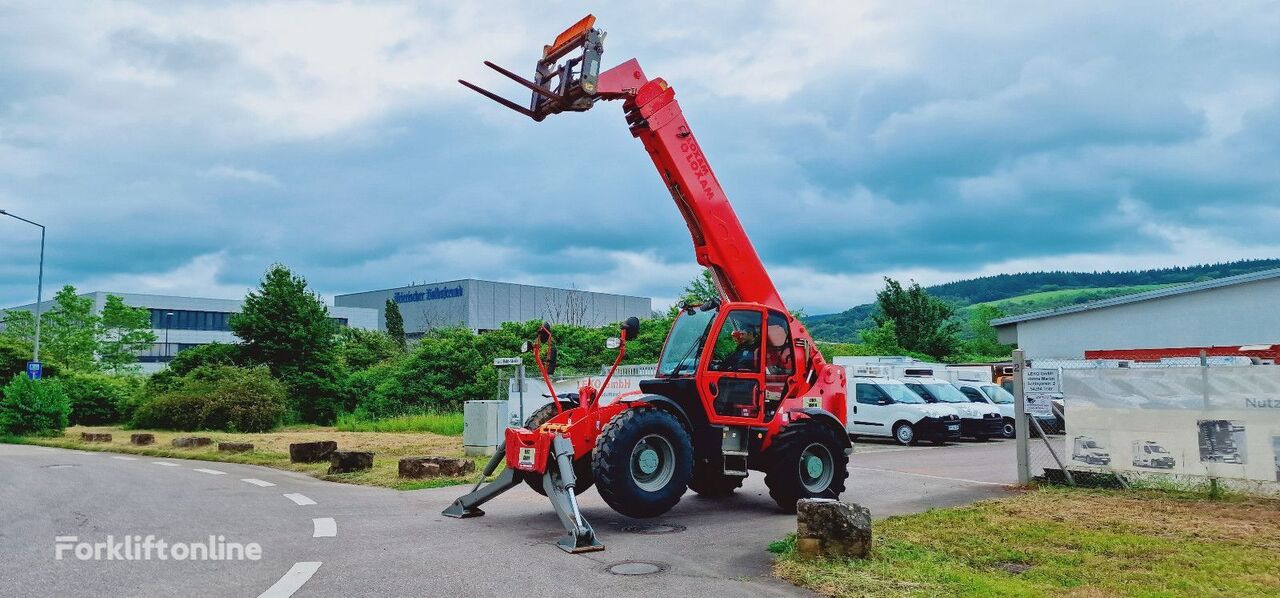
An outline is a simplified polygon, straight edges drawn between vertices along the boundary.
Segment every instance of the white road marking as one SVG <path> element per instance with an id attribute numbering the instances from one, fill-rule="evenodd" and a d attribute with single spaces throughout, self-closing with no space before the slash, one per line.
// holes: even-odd
<path id="1" fill-rule="evenodd" d="M 304 585 L 321 566 L 322 562 L 300 562 L 294 564 L 290 570 L 272 586 L 262 593 L 258 598 L 288 598 Z"/>
<path id="2" fill-rule="evenodd" d="M 314 505 L 317 504 L 315 501 L 299 493 L 287 493 L 282 495 L 300 506 Z"/>
<path id="3" fill-rule="evenodd" d="M 314 529 L 313 538 L 328 537 L 336 537 L 337 531 L 336 521 L 332 518 L 315 518 L 312 520 Z"/>
<path id="4" fill-rule="evenodd" d="M 909 472 L 890 469 L 866 467 L 852 466 L 849 469 L 884 472 L 919 477 L 929 478 L 957 482 L 1006 487 L 1012 486 L 1012 484 L 968 479 L 933 475 L 913 472 Z"/>
<path id="5" fill-rule="evenodd" d="M 211 469 L 199 468 L 195 468 L 194 471 L 195 471 L 212 475 L 225 475 L 225 472 L 217 470 Z"/>
<path id="6" fill-rule="evenodd" d="M 127 461 L 135 461 L 139 459 L 133 457 L 119 456 L 113 456 L 112 459 L 122 460 Z"/>
<path id="7" fill-rule="evenodd" d="M 160 461 L 156 461 L 151 464 L 162 466 L 174 467 L 178 467 L 180 464 L 169 462 Z"/>
<path id="8" fill-rule="evenodd" d="M 270 482 L 258 479 L 250 478 L 247 478 L 239 480 L 256 486 L 263 487 L 271 487 L 276 485 Z"/>

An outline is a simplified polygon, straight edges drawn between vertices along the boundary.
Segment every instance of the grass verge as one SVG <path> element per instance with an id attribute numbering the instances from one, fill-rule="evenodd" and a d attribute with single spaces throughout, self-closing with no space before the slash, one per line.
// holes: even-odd
<path id="1" fill-rule="evenodd" d="M 775 564 L 776 575 L 829 596 L 1191 596 L 1196 595 L 1275 596 L 1280 580 L 1280 501 L 1231 495 L 1214 501 L 1201 494 L 1147 490 L 1124 491 L 1040 488 L 1013 497 L 876 521 L 873 556 L 865 561 L 799 560 L 793 552 L 794 542 L 788 538 L 771 544 L 770 549 L 782 555 Z"/>
<path id="2" fill-rule="evenodd" d="M 448 436 L 462 436 L 464 424 L 462 413 L 446 413 L 442 414 L 426 413 L 406 415 L 383 419 L 372 419 L 356 414 L 344 414 L 339 416 L 334 428 L 340 431 L 359 432 L 410 433 L 425 432 Z"/>
<path id="3" fill-rule="evenodd" d="M 327 427 L 309 426 L 290 427 L 271 432 L 247 434 L 219 432 L 178 432 L 158 430 L 128 430 L 118 427 L 92 427 L 72 426 L 59 437 L 0 437 L 0 443 L 26 444 L 92 451 L 106 451 L 155 457 L 167 457 L 258 465 L 303 473 L 324 480 L 405 490 L 439 487 L 474 482 L 475 476 L 434 478 L 421 480 L 406 480 L 398 477 L 398 462 L 401 457 L 428 455 L 463 457 L 461 438 L 430 433 L 346 432 Z M 290 462 L 288 452 L 289 443 L 335 440 L 340 450 L 370 451 L 375 453 L 373 469 L 367 471 L 344 474 L 328 474 L 328 463 L 298 464 Z M 173 448 L 170 441 L 181 436 L 205 436 L 213 439 L 213 446 L 198 448 Z M 249 442 L 255 444 L 255 450 L 245 453 L 224 453 L 217 450 L 217 442 Z M 156 443 L 149 446 L 136 446 L 129 444 L 130 434 L 145 432 L 155 434 Z M 80 441 L 81 432 L 111 433 L 113 441 L 106 443 Z M 482 468 L 488 457 L 477 457 L 477 469 Z"/>

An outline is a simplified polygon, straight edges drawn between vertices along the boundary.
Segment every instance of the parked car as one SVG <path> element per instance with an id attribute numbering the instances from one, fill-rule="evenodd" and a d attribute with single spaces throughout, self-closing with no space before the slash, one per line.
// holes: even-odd
<path id="1" fill-rule="evenodd" d="M 848 397 L 847 431 L 852 436 L 888 437 L 903 445 L 909 445 L 924 440 L 940 443 L 961 437 L 961 418 L 956 409 L 948 405 L 931 404 L 900 381 L 889 378 L 887 369 L 874 366 L 844 366 L 852 387 Z"/>
<path id="2" fill-rule="evenodd" d="M 1004 419 L 999 409 L 994 405 L 985 402 L 979 403 L 972 402 L 951 383 L 941 378 L 918 376 L 908 376 L 902 380 L 907 387 L 923 397 L 926 401 L 936 404 L 943 404 L 955 408 L 961 417 L 961 435 L 984 441 L 1003 435 Z"/>

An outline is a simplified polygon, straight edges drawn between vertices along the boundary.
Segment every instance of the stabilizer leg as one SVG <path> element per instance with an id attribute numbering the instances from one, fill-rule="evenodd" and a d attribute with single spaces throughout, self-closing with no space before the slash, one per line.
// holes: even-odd
<path id="1" fill-rule="evenodd" d="M 508 468 L 490 483 L 481 488 L 485 481 L 505 459 L 505 444 L 500 446 L 491 459 L 484 468 L 479 479 L 473 487 L 471 492 L 455 500 L 453 504 L 441 513 L 445 516 L 455 518 L 465 518 L 483 516 L 485 512 L 479 506 L 522 482 L 522 476 L 516 471 Z"/>
<path id="2" fill-rule="evenodd" d="M 572 462 L 574 453 L 571 441 L 558 434 L 552 441 L 552 449 L 556 467 L 548 467 L 543 479 L 543 487 L 567 533 L 566 537 L 557 541 L 557 546 L 566 552 L 577 553 L 604 550 L 604 546 L 596 537 L 593 529 L 582 517 L 577 504 L 575 494 L 576 478 L 573 472 Z"/>

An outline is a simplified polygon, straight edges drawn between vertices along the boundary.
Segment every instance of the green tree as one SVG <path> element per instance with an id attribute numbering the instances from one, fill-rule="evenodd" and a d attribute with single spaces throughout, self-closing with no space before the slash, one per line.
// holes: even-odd
<path id="1" fill-rule="evenodd" d="M 387 299 L 385 305 L 385 321 L 387 333 L 399 346 L 402 349 L 406 348 L 407 344 L 403 317 L 397 303 L 391 299 Z"/>
<path id="2" fill-rule="evenodd" d="M 690 281 L 685 287 L 682 294 L 682 300 L 692 303 L 706 303 L 721 298 L 720 292 L 715 284 L 709 269 L 704 268 L 701 272 L 699 276 Z"/>
<path id="3" fill-rule="evenodd" d="M 101 369 L 114 373 L 136 372 L 138 369 L 136 353 L 147 349 L 155 343 L 157 338 L 151 327 L 149 310 L 142 308 L 137 308 L 126 305 L 120 297 L 113 295 L 107 295 L 98 326 L 96 337 L 98 360 Z"/>
<path id="4" fill-rule="evenodd" d="M 863 345 L 871 355 L 899 355 L 905 352 L 899 343 L 897 329 L 895 321 L 887 318 L 876 327 L 861 331 L 860 335 Z"/>
<path id="5" fill-rule="evenodd" d="M 476 347 L 476 335 L 467 329 L 444 328 L 434 330 L 422 338 L 394 374 L 391 383 L 378 386 L 381 397 L 387 404 L 381 409 L 384 414 L 432 409 L 441 410 L 459 410 L 464 401 L 492 397 L 494 387 L 485 385 L 481 374 L 487 365 L 491 371 L 492 365 L 486 363 Z"/>
<path id="6" fill-rule="evenodd" d="M 92 372 L 99 370 L 95 355 L 97 348 L 96 334 L 99 318 L 93 314 L 93 300 L 89 297 L 80 297 L 73 286 L 67 285 L 57 292 L 49 309 L 41 314 L 41 360 L 70 371 Z M 33 344 L 35 336 L 35 322 L 33 313 L 25 310 L 6 311 L 4 318 L 5 329 L 4 335 L 27 344 Z"/>
<path id="7" fill-rule="evenodd" d="M 231 315 L 230 328 L 243 342 L 244 355 L 250 362 L 268 365 L 274 376 L 283 382 L 288 389 L 290 409 L 301 421 L 319 424 L 332 423 L 337 414 L 344 376 L 338 360 L 336 348 L 337 326 L 330 318 L 326 307 L 317 295 L 309 290 L 305 279 L 295 275 L 283 265 L 277 264 L 269 268 L 258 288 L 247 295 L 241 312 Z"/>
<path id="8" fill-rule="evenodd" d="M 1003 312 L 995 306 L 979 304 L 972 307 L 969 311 L 968 330 L 970 338 L 964 342 L 963 347 L 967 359 L 974 360 L 981 360 L 1008 359 L 1014 345 L 999 344 L 997 332 L 989 321 L 1005 316 Z"/>
<path id="9" fill-rule="evenodd" d="M 892 321 L 899 346 L 905 350 L 919 352 L 937 359 L 942 359 L 956 352 L 959 342 L 958 337 L 960 326 L 953 317 L 956 310 L 946 302 L 930 295 L 917 283 L 913 282 L 905 289 L 898 281 L 885 277 L 886 285 L 877 295 L 878 311 L 872 316 L 878 328 Z"/>
<path id="10" fill-rule="evenodd" d="M 344 364 L 351 370 L 361 370 L 383 361 L 390 359 L 402 354 L 402 349 L 391 336 L 380 331 L 351 328 L 343 328 L 339 336 L 339 354 Z"/>
<path id="11" fill-rule="evenodd" d="M 23 435 L 58 435 L 66 428 L 70 411 L 69 400 L 56 380 L 30 380 L 23 374 L 17 374 L 7 383 L 0 394 L 0 434 Z"/>

